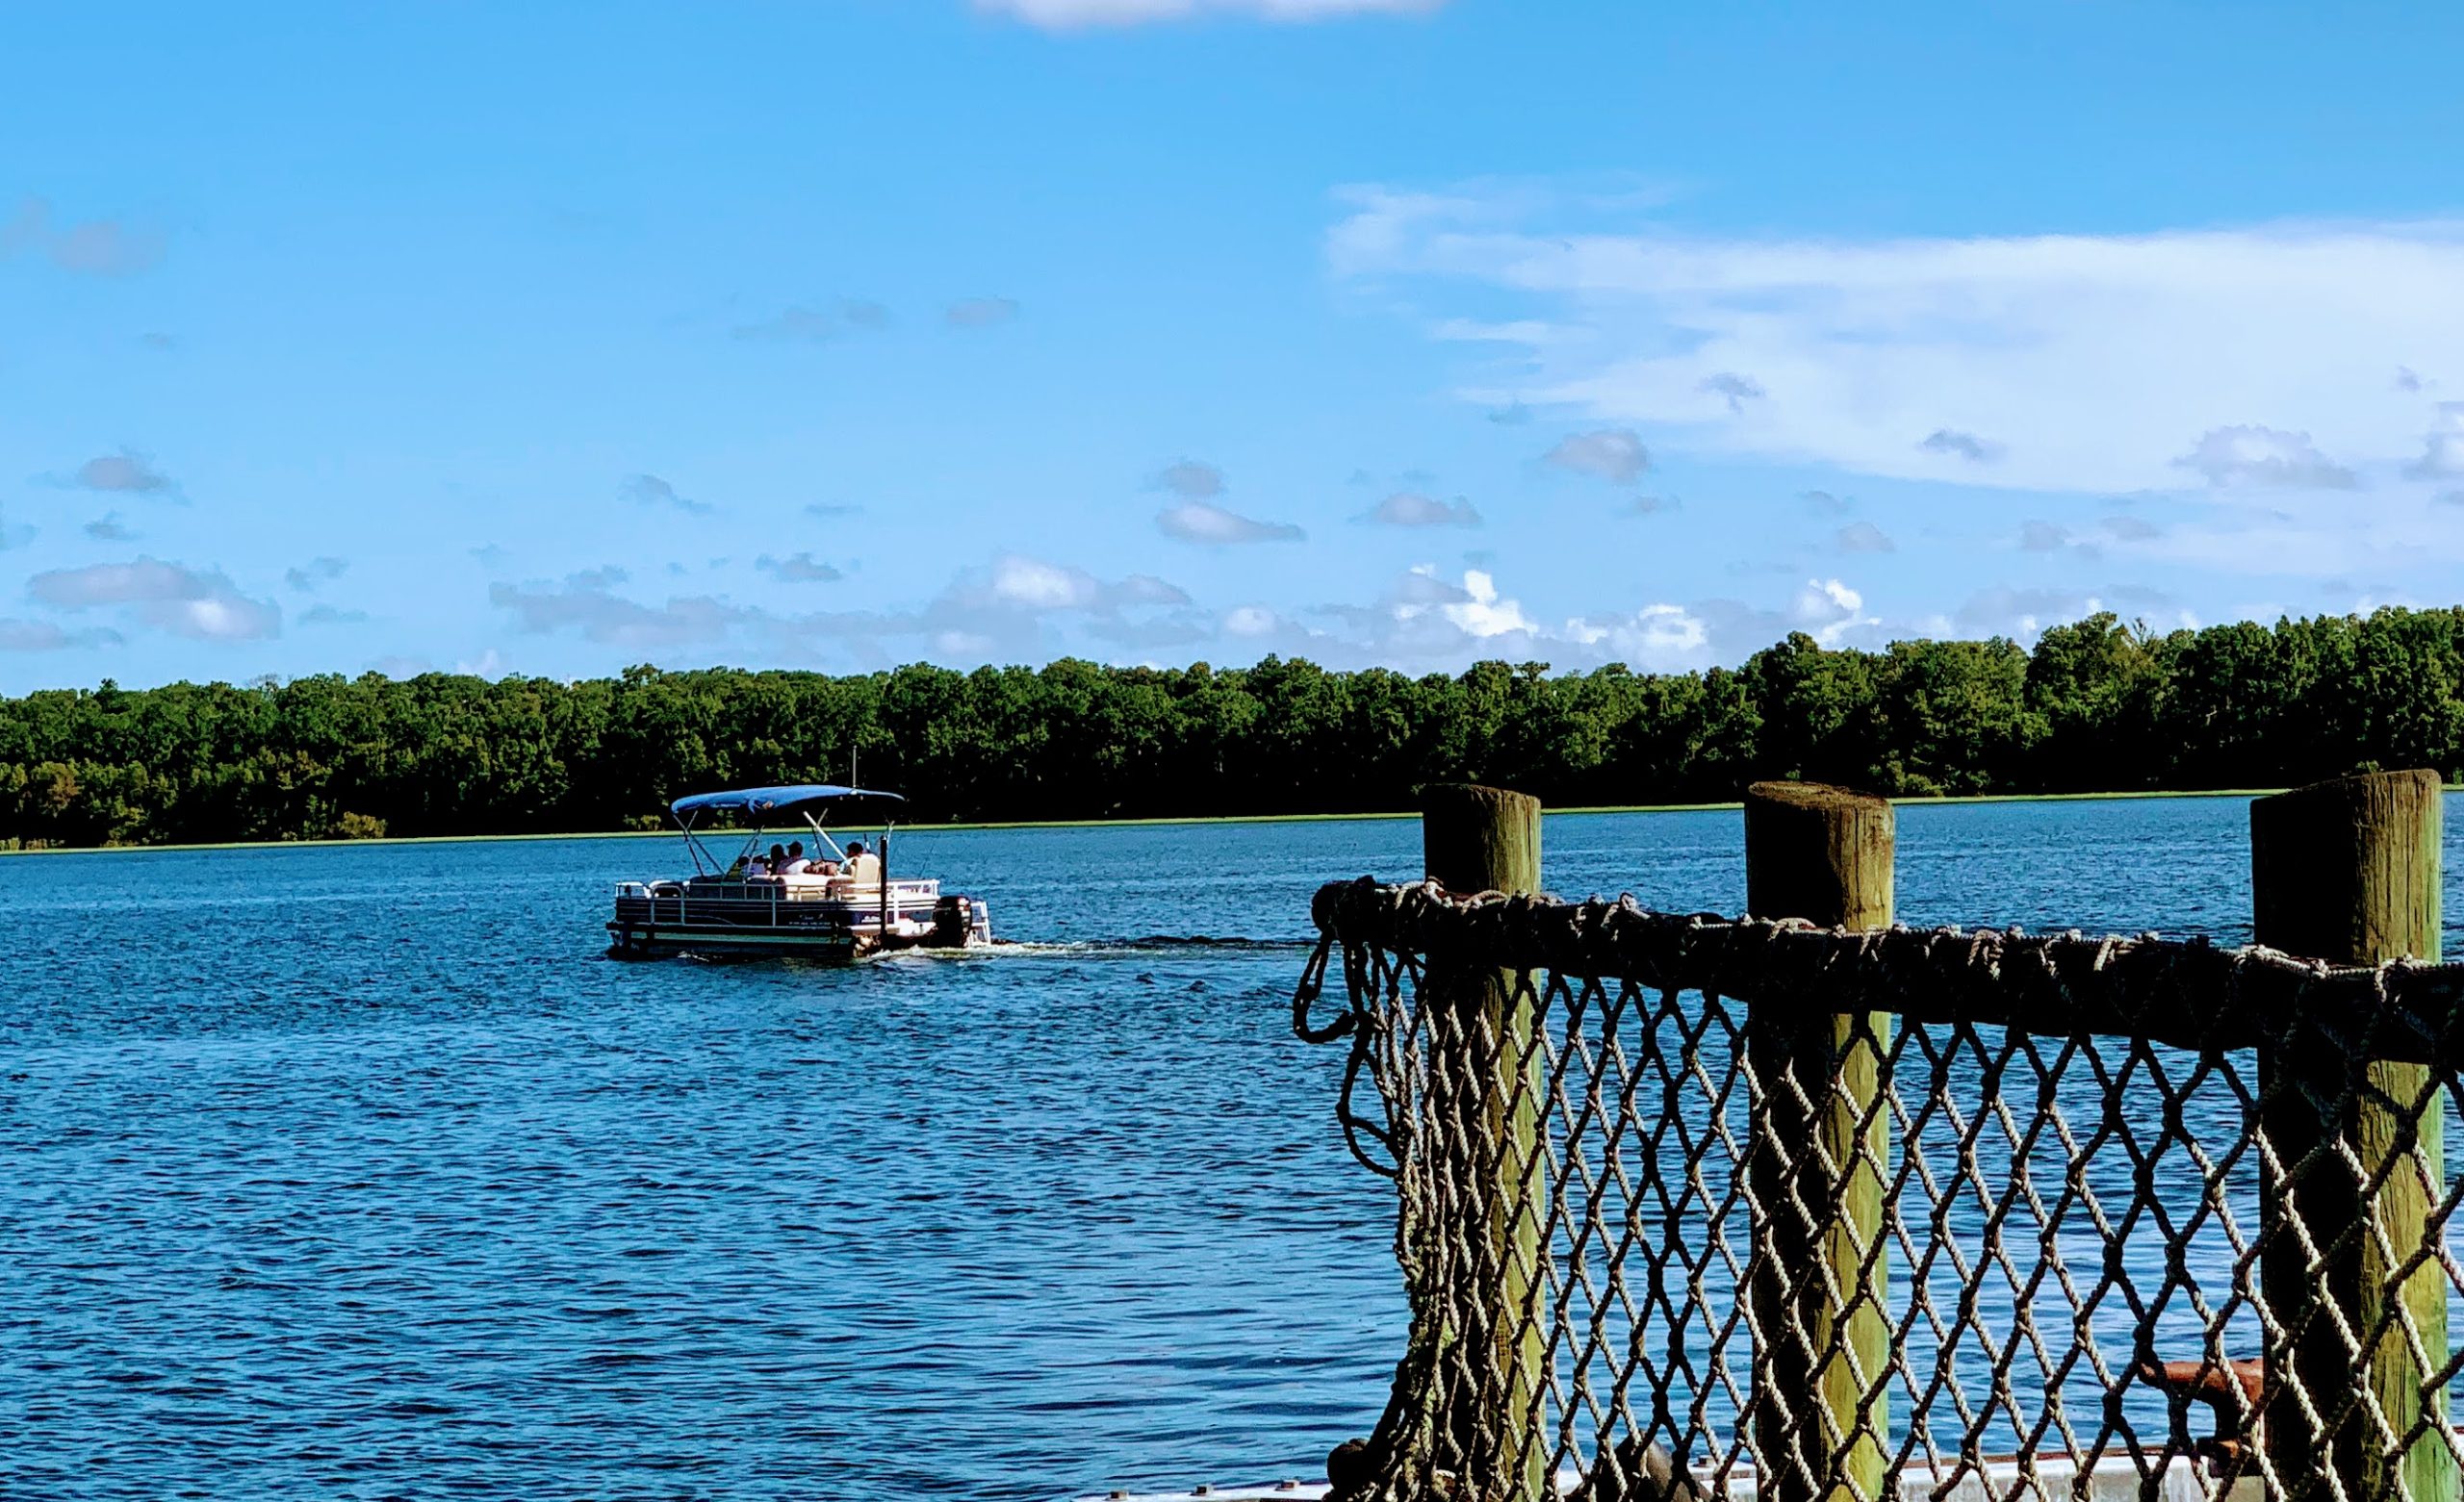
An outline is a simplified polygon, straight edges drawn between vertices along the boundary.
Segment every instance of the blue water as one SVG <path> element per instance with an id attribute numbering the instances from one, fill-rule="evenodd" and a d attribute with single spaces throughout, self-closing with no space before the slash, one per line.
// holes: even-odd
<path id="1" fill-rule="evenodd" d="M 1311 890 L 1329 878 L 1417 874 L 1417 827 L 1402 821 L 906 835 L 895 862 L 986 898 L 1011 951 L 827 969 L 778 964 L 614 963 L 599 957 L 610 882 L 671 872 L 668 842 L 618 840 L 37 856 L 0 866 L 0 1497 L 1050 1498 L 1102 1489 L 1319 1475 L 1325 1448 L 1374 1420 L 1403 1332 L 1388 1185 L 1352 1166 L 1330 1127 L 1339 1051 L 1298 1045 L 1287 1020 Z M 2246 806 L 2237 799 L 1904 809 L 1899 906 L 1904 920 L 2246 934 Z M 1627 891 L 1663 908 L 1734 910 L 1743 899 L 1737 814 L 1553 818 L 1546 831 L 1549 884 L 1572 896 Z"/>

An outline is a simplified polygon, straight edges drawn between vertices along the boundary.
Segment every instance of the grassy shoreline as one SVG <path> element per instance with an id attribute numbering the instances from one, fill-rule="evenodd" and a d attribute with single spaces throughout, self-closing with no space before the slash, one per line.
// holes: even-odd
<path id="1" fill-rule="evenodd" d="M 675 839 L 675 829 L 613 830 L 298 840 L 276 840 L 165 845 L 128 845 L 0 851 L 0 857 L 212 852 L 241 850 L 436 845 L 588 839 Z M 1409 810 L 1324 814 L 1191 816 L 1106 820 L 1009 821 L 905 826 L 905 833 L 1030 829 L 1157 827 L 1212 825 L 1296 824 L 1413 819 L 1418 813 Z M 1902 806 L 2255 797 L 2281 790 L 2260 788 L 2178 791 L 2135 791 L 2050 794 L 1987 794 L 1900 798 L 1892 801 Z M 1732 811 L 1742 806 L 1733 801 L 1717 802 L 1606 805 L 1548 809 L 1551 818 L 1617 814 Z"/>

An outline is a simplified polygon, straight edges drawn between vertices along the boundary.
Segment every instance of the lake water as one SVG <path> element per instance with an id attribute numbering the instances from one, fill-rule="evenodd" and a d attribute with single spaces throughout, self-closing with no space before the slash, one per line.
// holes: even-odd
<path id="1" fill-rule="evenodd" d="M 671 872 L 673 842 L 608 840 L 28 856 L 0 867 L 0 1497 L 1054 1498 L 1087 1490 L 1320 1475 L 1325 1449 L 1373 1422 L 1401 1342 L 1389 1186 L 1351 1164 L 1330 1123 L 1340 1050 L 1303 1047 L 1288 1031 L 1311 891 L 1326 878 L 1418 875 L 1417 825 L 1396 822 L 911 833 L 894 862 L 986 898 L 1012 951 L 828 969 L 775 964 L 615 963 L 600 957 L 610 882 Z M 2219 800 L 1906 807 L 1898 853 L 1903 920 L 2246 935 L 2246 804 Z M 1548 884 L 1571 896 L 1630 891 L 1656 907 L 1733 911 L 1743 901 L 1737 813 L 1553 817 L 1545 831 Z"/>

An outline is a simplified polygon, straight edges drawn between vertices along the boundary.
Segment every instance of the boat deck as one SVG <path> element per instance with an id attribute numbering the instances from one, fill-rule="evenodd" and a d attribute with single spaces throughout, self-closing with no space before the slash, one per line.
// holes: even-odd
<path id="1" fill-rule="evenodd" d="M 931 946 L 955 948 L 989 938 L 988 918 L 982 904 L 964 897 L 944 896 L 937 879 L 906 879 L 861 886 L 845 878 L 805 877 L 743 879 L 702 877 L 682 881 L 619 882 L 609 930 L 611 953 L 624 957 L 654 957 L 693 952 L 800 955 L 839 960 L 878 949 Z"/>

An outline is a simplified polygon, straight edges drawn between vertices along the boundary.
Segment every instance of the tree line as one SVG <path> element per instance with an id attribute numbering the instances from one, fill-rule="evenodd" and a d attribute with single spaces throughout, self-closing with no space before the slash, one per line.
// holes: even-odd
<path id="1" fill-rule="evenodd" d="M 2028 649 L 2010 640 L 1897 642 L 1881 650 L 1828 649 L 1798 633 L 1731 669 L 1652 675 L 1618 666 L 1555 675 L 1542 663 L 1482 662 L 1456 675 L 1340 671 L 1271 657 L 1246 669 L 1111 668 L 1078 660 L 965 673 L 920 665 L 863 675 L 636 667 L 612 679 L 322 675 L 280 682 L 48 691 L 0 700 L 0 842 L 30 846 L 565 831 L 658 827 L 672 798 L 729 785 L 849 777 L 907 794 L 911 822 L 1352 812 L 1405 809 L 1425 781 L 1474 778 L 1529 791 L 1553 806 L 1724 801 L 1757 778 L 1808 777 L 1902 795 L 2273 787 L 2381 765 L 2464 769 L 2464 606 L 2154 633 L 2107 614 L 2047 631 Z"/>

